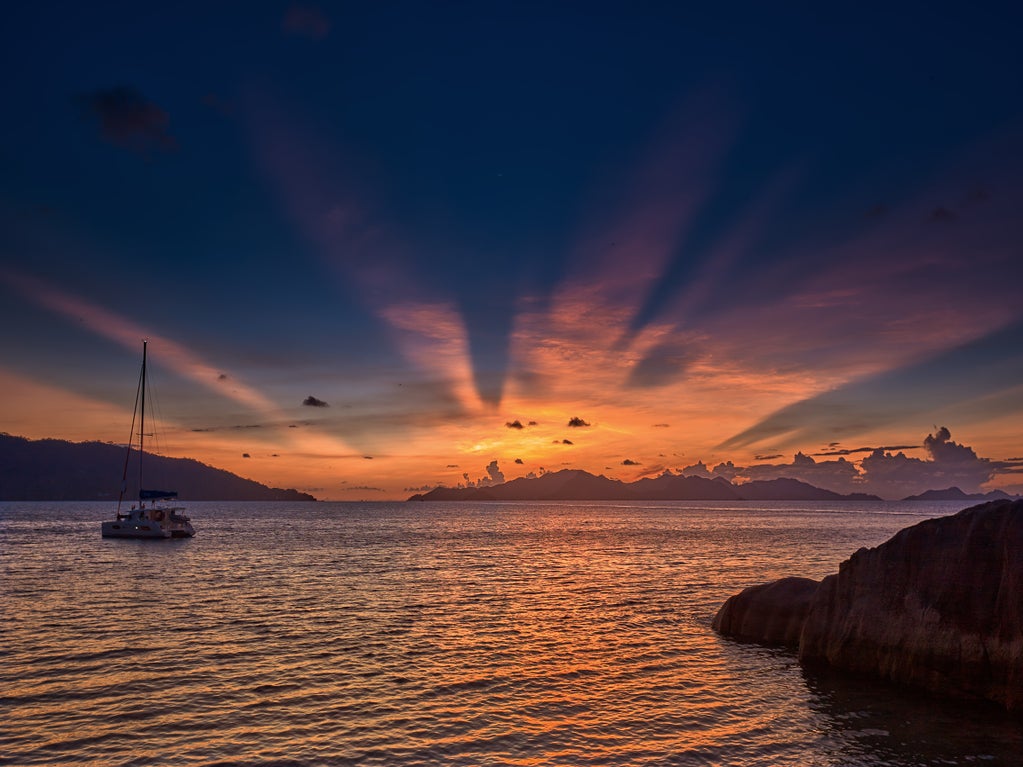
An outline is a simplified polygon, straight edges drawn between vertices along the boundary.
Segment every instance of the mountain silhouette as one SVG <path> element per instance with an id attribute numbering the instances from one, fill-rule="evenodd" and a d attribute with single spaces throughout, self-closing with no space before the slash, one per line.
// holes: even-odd
<path id="1" fill-rule="evenodd" d="M 780 479 L 750 482 L 738 486 L 720 477 L 714 479 L 665 473 L 655 478 L 645 478 L 629 483 L 580 470 L 566 469 L 532 478 L 520 478 L 492 486 L 460 488 L 441 487 L 426 493 L 412 496 L 408 501 L 560 501 L 615 500 L 664 501 L 681 500 L 708 500 L 719 501 L 742 500 L 766 501 L 775 500 L 879 501 L 880 497 L 862 493 L 844 495 L 816 487 L 794 479 Z"/>
<path id="2" fill-rule="evenodd" d="M 0 501 L 49 500 L 117 500 L 125 459 L 125 447 L 97 442 L 74 443 L 55 439 L 32 440 L 0 433 Z M 291 489 L 272 488 L 190 459 L 170 458 L 147 453 L 145 459 L 147 488 L 176 490 L 181 500 L 316 501 L 313 496 Z M 137 499 L 138 452 L 133 450 L 130 456 L 126 499 Z"/>
<path id="3" fill-rule="evenodd" d="M 1011 499 L 1015 497 L 1000 490 L 993 490 L 986 493 L 966 493 L 958 487 L 953 486 L 945 489 L 937 490 L 929 490 L 920 494 L 907 497 L 902 500 L 907 501 L 985 501 Z"/>

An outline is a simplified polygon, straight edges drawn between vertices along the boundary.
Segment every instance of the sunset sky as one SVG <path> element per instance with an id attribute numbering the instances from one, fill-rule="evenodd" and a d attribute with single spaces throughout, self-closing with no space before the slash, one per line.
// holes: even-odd
<path id="1" fill-rule="evenodd" d="M 22 2 L 5 6 L 1 51 L 6 109 L 0 133 L 0 431 L 36 439 L 127 441 L 142 339 L 149 338 L 162 454 L 197 459 L 273 486 L 293 487 L 326 499 L 396 499 L 443 484 L 487 483 L 571 467 L 628 480 L 672 470 L 750 479 L 791 476 L 842 492 L 862 490 L 893 498 L 940 487 L 1023 490 L 1023 18 L 1019 5 L 942 12 L 935 6 L 630 3 L 489 3 L 447 2 L 126 4 Z"/>

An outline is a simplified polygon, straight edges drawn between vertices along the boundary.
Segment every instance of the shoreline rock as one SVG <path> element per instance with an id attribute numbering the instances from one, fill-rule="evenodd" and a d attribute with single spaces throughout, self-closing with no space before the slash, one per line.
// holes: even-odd
<path id="1" fill-rule="evenodd" d="M 740 640 L 798 648 L 800 637 L 812 600 L 819 586 L 819 582 L 808 578 L 788 577 L 764 584 L 750 587 L 727 599 L 714 618 L 712 628 L 720 633 Z"/>
<path id="2" fill-rule="evenodd" d="M 877 548 L 861 549 L 818 585 L 808 579 L 787 578 L 745 590 L 726 601 L 714 619 L 714 629 L 729 637 L 798 647 L 800 661 L 809 666 L 824 666 L 872 676 L 960 698 L 978 698 L 993 701 L 1011 711 L 1023 711 L 1023 501 L 1002 501 L 977 505 L 950 516 L 927 520 L 901 531 Z M 794 623 L 799 623 L 798 639 L 793 643 Z"/>

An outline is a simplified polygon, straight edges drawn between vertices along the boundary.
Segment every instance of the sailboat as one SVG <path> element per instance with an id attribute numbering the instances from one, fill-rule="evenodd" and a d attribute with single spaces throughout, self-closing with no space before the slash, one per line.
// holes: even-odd
<path id="1" fill-rule="evenodd" d="M 132 421 L 132 431 L 127 448 L 121 487 L 115 519 L 102 522 L 102 536 L 114 538 L 157 539 L 191 537 L 196 533 L 182 507 L 161 505 L 161 501 L 177 498 L 177 491 L 146 489 L 143 481 L 145 425 L 145 403 L 147 387 L 147 341 L 143 341 L 142 363 Z M 130 510 L 122 512 L 122 506 L 127 489 L 129 461 L 134 446 L 136 418 L 139 422 L 138 441 L 138 482 L 139 492 L 138 503 L 131 506 Z"/>

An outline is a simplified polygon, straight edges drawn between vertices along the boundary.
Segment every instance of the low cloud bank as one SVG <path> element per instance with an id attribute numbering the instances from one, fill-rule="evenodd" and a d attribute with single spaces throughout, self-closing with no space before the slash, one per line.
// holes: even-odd
<path id="1" fill-rule="evenodd" d="M 1023 472 L 1023 461 L 996 461 L 978 456 L 971 447 L 953 441 L 949 429 L 942 427 L 933 434 L 929 434 L 920 446 L 911 449 L 923 449 L 929 457 L 919 458 L 906 455 L 904 451 L 912 446 L 861 448 L 850 450 L 833 450 L 822 455 L 838 455 L 838 459 L 821 461 L 801 452 L 795 455 L 791 463 L 764 463 L 740 467 L 729 461 L 708 468 L 702 461 L 682 468 L 682 474 L 709 477 L 720 476 L 735 482 L 792 478 L 840 493 L 865 492 L 891 499 L 899 499 L 931 489 L 941 489 L 956 486 L 967 493 L 981 492 L 997 475 Z M 869 453 L 858 465 L 843 456 L 862 452 Z"/>

